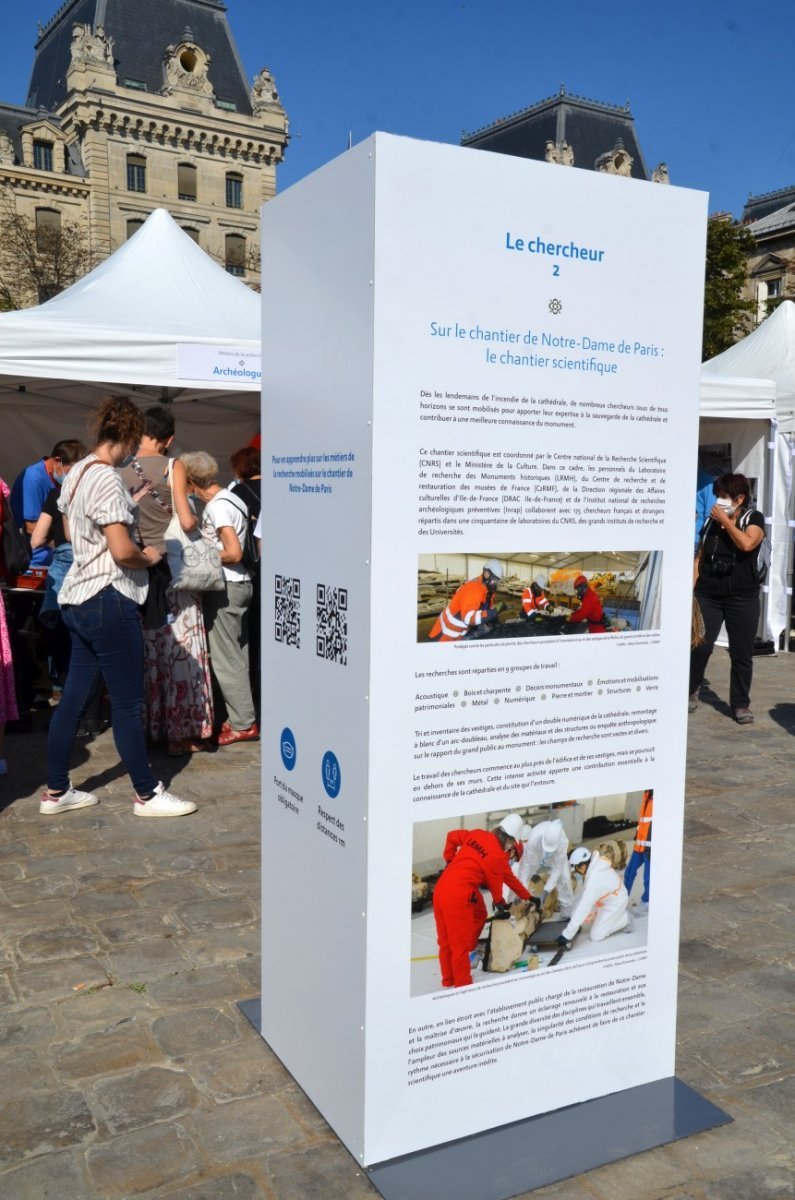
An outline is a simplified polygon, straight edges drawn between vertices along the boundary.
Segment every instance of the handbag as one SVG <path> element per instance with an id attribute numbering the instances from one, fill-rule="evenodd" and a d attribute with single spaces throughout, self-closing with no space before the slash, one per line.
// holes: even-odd
<path id="1" fill-rule="evenodd" d="M 22 533 L 16 523 L 10 503 L 4 495 L 0 494 L 0 511 L 2 515 L 2 558 L 8 578 L 12 579 L 28 570 L 31 558 L 31 553 L 28 540 Z"/>
<path id="2" fill-rule="evenodd" d="M 225 590 L 225 580 L 219 551 L 215 545 L 198 530 L 187 532 L 183 530 L 175 511 L 164 535 L 167 559 L 172 581 L 171 586 L 176 590 L 200 592 L 219 592 Z M 171 463 L 169 463 L 169 485 L 171 481 Z"/>

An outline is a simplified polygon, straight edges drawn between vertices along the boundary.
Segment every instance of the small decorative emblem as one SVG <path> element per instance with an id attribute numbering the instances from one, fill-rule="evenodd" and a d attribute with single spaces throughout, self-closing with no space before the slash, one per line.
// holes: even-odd
<path id="1" fill-rule="evenodd" d="M 554 298 L 549 301 L 548 307 L 551 314 L 558 315 L 562 312 L 563 306 L 560 300 L 556 298 Z"/>

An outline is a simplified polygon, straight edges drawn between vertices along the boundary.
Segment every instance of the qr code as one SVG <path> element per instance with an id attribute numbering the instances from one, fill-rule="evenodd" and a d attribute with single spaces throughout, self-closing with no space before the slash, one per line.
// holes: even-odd
<path id="1" fill-rule="evenodd" d="M 318 656 L 345 666 L 347 662 L 348 602 L 347 589 L 317 584 L 317 617 L 316 652 Z"/>
<path id="2" fill-rule="evenodd" d="M 300 649 L 301 616 L 300 611 L 301 579 L 276 575 L 274 592 L 275 606 L 275 641 Z"/>

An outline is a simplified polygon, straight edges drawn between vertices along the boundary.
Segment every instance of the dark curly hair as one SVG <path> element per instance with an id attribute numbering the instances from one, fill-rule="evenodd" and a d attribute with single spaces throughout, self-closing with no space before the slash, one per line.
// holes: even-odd
<path id="1" fill-rule="evenodd" d="M 716 497 L 723 495 L 735 501 L 741 495 L 745 497 L 745 507 L 751 502 L 751 486 L 746 476 L 739 473 L 726 473 L 716 478 L 713 483 L 713 492 Z"/>
<path id="2" fill-rule="evenodd" d="M 89 419 L 88 428 L 96 447 L 104 443 L 119 443 L 130 446 L 135 450 L 141 441 L 145 426 L 144 415 L 128 397 L 120 395 L 112 395 L 103 400 Z"/>

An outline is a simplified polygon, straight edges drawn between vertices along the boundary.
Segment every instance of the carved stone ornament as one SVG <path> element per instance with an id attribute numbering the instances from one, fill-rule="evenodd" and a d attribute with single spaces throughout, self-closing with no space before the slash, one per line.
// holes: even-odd
<path id="1" fill-rule="evenodd" d="M 251 102 L 254 115 L 265 112 L 284 114 L 284 110 L 279 98 L 277 89 L 272 74 L 267 68 L 263 68 L 254 79 L 250 95 Z"/>
<path id="2" fill-rule="evenodd" d="M 616 175 L 627 177 L 631 176 L 631 172 L 634 160 L 630 154 L 625 150 L 622 140 L 618 139 L 614 148 L 596 159 L 594 166 L 596 171 Z"/>
<path id="3" fill-rule="evenodd" d="M 574 166 L 574 152 L 571 146 L 564 139 L 554 143 L 551 140 L 546 142 L 546 147 L 545 160 L 548 162 L 566 166 Z"/>
<path id="4" fill-rule="evenodd" d="M 164 82 L 162 94 L 171 95 L 178 90 L 197 95 L 213 96 L 213 87 L 208 77 L 208 73 L 211 60 L 210 56 L 194 43 L 184 41 L 177 45 L 167 47 L 163 60 Z"/>
<path id="5" fill-rule="evenodd" d="M 0 165 L 13 165 L 15 161 L 15 154 L 13 144 L 9 136 L 4 130 L 0 130 Z"/>
<path id="6" fill-rule="evenodd" d="M 668 165 L 662 161 L 652 172 L 652 182 L 663 184 L 670 184 Z"/>
<path id="7" fill-rule="evenodd" d="M 73 28 L 73 32 L 71 44 L 71 60 L 73 65 L 94 65 L 101 64 L 107 66 L 112 66 L 114 61 L 112 38 L 106 35 L 103 26 L 97 26 L 96 33 L 92 33 L 90 25 L 76 23 Z"/>

